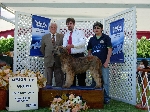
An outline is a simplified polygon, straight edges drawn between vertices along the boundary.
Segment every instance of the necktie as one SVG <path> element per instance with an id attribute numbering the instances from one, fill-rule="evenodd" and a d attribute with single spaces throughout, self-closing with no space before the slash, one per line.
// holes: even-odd
<path id="1" fill-rule="evenodd" d="M 68 44 L 70 44 L 71 46 L 72 42 L 72 32 L 70 32 L 69 41 L 68 39 Z M 69 54 L 71 54 L 71 49 L 72 48 L 68 49 Z"/>
<path id="2" fill-rule="evenodd" d="M 54 47 L 55 44 L 55 35 L 53 33 L 52 38 L 52 43 Z"/>

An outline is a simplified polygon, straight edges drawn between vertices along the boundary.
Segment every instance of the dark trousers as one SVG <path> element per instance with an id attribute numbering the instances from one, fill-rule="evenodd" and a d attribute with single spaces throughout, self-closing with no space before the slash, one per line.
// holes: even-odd
<path id="1" fill-rule="evenodd" d="M 62 87 L 64 82 L 64 75 L 61 69 L 61 67 L 55 67 L 54 65 L 51 67 L 47 67 L 45 68 L 45 72 L 47 76 L 47 85 L 48 85 L 52 86 L 52 82 L 53 74 L 54 72 L 55 82 L 57 87 Z"/>
<path id="2" fill-rule="evenodd" d="M 86 71 L 85 73 L 77 74 L 76 74 L 74 78 L 73 85 L 71 86 L 76 86 L 76 75 L 78 80 L 78 85 L 81 86 L 86 86 L 85 80 L 86 78 Z M 71 54 L 71 56 L 73 56 L 75 58 L 84 57 L 84 53 L 78 53 L 76 54 Z"/>

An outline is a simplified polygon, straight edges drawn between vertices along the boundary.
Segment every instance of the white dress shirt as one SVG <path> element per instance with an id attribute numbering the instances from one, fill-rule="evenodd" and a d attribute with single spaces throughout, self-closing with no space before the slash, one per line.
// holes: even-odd
<path id="1" fill-rule="evenodd" d="M 86 38 L 84 32 L 82 30 L 74 29 L 72 33 L 72 43 L 74 46 L 74 48 L 71 48 L 71 54 L 81 53 L 85 52 L 85 50 Z M 63 40 L 63 47 L 66 47 L 68 44 L 69 37 L 70 35 L 70 31 L 69 31 L 65 33 Z"/>

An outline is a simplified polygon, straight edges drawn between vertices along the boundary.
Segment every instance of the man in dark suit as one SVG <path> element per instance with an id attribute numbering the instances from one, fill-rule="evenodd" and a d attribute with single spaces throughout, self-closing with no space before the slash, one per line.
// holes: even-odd
<path id="1" fill-rule="evenodd" d="M 50 28 L 50 33 L 45 35 L 42 37 L 41 46 L 41 51 L 44 56 L 44 61 L 45 73 L 47 77 L 47 85 L 52 86 L 53 71 L 54 73 L 54 75 L 57 88 L 58 87 L 62 87 L 64 79 L 64 75 L 61 69 L 61 65 L 59 57 L 54 57 L 52 51 L 53 51 L 55 46 L 62 46 L 63 42 L 63 35 L 58 33 L 56 33 L 57 28 L 57 24 L 55 23 L 51 23 L 50 27 L 49 30 Z"/>

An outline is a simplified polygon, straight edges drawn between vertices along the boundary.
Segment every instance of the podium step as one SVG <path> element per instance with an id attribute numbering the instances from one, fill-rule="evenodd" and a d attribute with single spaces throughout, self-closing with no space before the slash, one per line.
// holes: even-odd
<path id="1" fill-rule="evenodd" d="M 58 87 L 47 87 L 39 90 L 38 103 L 39 107 L 50 107 L 51 103 L 55 97 L 55 96 L 59 96 L 63 94 L 74 94 L 78 96 L 82 96 L 83 100 L 85 100 L 90 109 L 103 109 L 104 107 L 104 94 L 103 89 L 95 89 L 87 87 L 72 87 L 69 89 L 65 89 Z"/>

